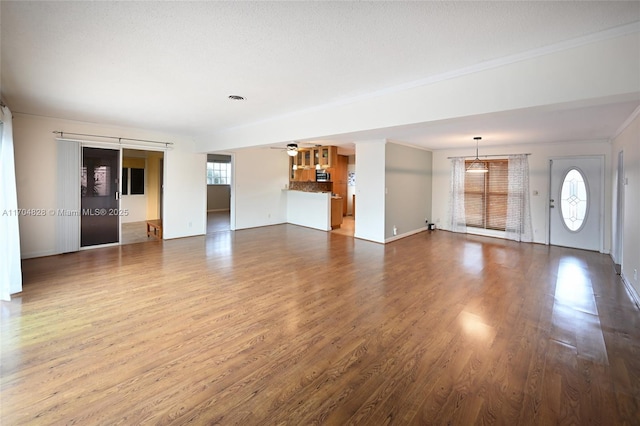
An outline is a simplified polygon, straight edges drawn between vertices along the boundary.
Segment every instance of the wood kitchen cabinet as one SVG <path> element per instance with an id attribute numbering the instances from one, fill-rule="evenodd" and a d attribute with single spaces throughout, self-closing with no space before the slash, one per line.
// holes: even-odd
<path id="1" fill-rule="evenodd" d="M 317 147 L 314 149 L 315 153 L 315 164 L 319 164 L 323 168 L 329 168 L 335 166 L 337 163 L 337 147 L 333 146 L 325 146 L 321 147 Z"/>
<path id="2" fill-rule="evenodd" d="M 290 161 L 291 167 L 294 163 L 299 169 L 304 168 L 313 167 L 313 160 L 312 153 L 307 149 L 299 149 L 296 156 L 293 156 Z"/>
<path id="3" fill-rule="evenodd" d="M 290 158 L 289 165 L 289 179 L 292 181 L 300 181 L 304 182 L 311 181 L 316 182 L 315 172 L 317 164 L 323 169 L 327 169 L 331 174 L 331 168 L 336 166 L 338 162 L 337 147 L 333 146 L 319 146 L 319 147 L 299 149 L 297 155 Z M 298 170 L 293 170 L 294 164 Z M 346 181 L 346 170 L 344 180 Z"/>
<path id="4" fill-rule="evenodd" d="M 336 155 L 337 158 L 336 165 L 330 169 L 331 175 L 331 179 L 333 183 L 333 193 L 341 197 L 346 201 L 347 197 L 348 173 L 348 156 L 340 155 Z M 347 216 L 347 202 L 342 203 L 343 215 Z"/>
<path id="5" fill-rule="evenodd" d="M 335 229 L 340 227 L 343 221 L 343 213 L 342 215 L 343 207 L 343 199 L 340 197 L 331 197 L 331 229 Z"/>
<path id="6" fill-rule="evenodd" d="M 294 161 L 290 161 L 289 174 L 289 181 L 311 182 L 315 182 L 316 178 L 315 174 L 316 172 L 315 168 L 304 168 L 298 165 L 296 170 L 293 170 Z"/>

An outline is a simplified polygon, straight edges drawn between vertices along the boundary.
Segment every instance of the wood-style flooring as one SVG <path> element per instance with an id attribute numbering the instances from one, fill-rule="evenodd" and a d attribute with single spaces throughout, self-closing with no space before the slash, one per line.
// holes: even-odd
<path id="1" fill-rule="evenodd" d="M 1 306 L 1 425 L 137 425 L 141 424 L 344 425 L 446 425 L 496 424 L 503 425 L 631 425 L 640 423 L 640 314 L 613 270 L 610 257 L 592 252 L 441 232 L 425 232 L 383 245 L 288 224 L 145 244 L 133 244 L 23 261 L 24 292 Z"/>
<path id="2" fill-rule="evenodd" d="M 133 222 L 125 223 L 121 224 L 121 244 L 130 244 L 146 242 L 156 242 L 157 239 L 147 236 L 147 232 L 146 221 L 141 221 L 137 222 Z"/>
<path id="3" fill-rule="evenodd" d="M 209 234 L 220 232 L 230 231 L 230 211 L 213 211 L 211 212 L 207 212 L 207 229 L 206 233 Z"/>
<path id="4" fill-rule="evenodd" d="M 344 216 L 343 221 L 340 227 L 332 230 L 331 232 L 335 234 L 339 234 L 353 237 L 355 229 L 355 221 L 353 216 Z"/>
<path id="5" fill-rule="evenodd" d="M 121 240 L 120 244 L 132 244 L 146 242 L 157 242 L 157 239 L 147 236 L 146 221 L 141 221 L 137 222 L 121 223 Z M 216 211 L 214 212 L 207 212 L 207 234 L 218 232 L 230 231 L 230 215 L 229 211 Z"/>

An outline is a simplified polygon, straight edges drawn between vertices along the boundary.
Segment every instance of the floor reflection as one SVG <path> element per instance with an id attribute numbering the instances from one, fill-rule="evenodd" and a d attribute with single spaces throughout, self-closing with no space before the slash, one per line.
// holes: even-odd
<path id="1" fill-rule="evenodd" d="M 479 243 L 469 242 L 468 241 L 464 243 L 463 254 L 463 264 L 466 271 L 473 273 L 477 273 L 481 272 L 485 265 L 483 249 L 483 245 Z"/>
<path id="2" fill-rule="evenodd" d="M 462 311 L 458 317 L 459 324 L 466 335 L 489 346 L 493 341 L 496 335 L 496 329 L 486 324 L 481 316 L 470 313 L 466 311 Z"/>
<path id="3" fill-rule="evenodd" d="M 225 258 L 230 262 L 233 246 L 233 232 L 229 231 L 227 232 L 218 232 L 207 236 L 205 243 L 205 252 L 207 258 L 215 257 L 216 261 L 224 262 Z M 220 264 L 220 266 L 230 266 L 231 262 L 227 265 Z"/>
<path id="4" fill-rule="evenodd" d="M 579 356 L 604 364 L 608 364 L 608 358 L 594 293 L 587 263 L 577 257 L 566 257 L 559 260 L 555 290 L 552 323 L 551 338 L 575 348 Z"/>
<path id="5" fill-rule="evenodd" d="M 230 211 L 214 211 L 212 212 L 207 212 L 207 229 L 206 233 L 209 234 L 230 230 Z"/>
<path id="6" fill-rule="evenodd" d="M 594 315 L 598 315 L 592 285 L 588 273 L 588 267 L 585 262 L 574 257 L 570 257 L 561 259 L 559 264 L 556 283 L 555 296 L 557 302 L 571 307 L 574 309 L 589 313 Z"/>

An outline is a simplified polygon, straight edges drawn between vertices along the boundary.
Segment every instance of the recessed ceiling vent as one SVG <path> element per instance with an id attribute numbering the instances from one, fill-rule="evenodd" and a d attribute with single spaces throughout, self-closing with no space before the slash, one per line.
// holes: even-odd
<path id="1" fill-rule="evenodd" d="M 229 95 L 228 97 L 230 100 L 241 101 L 245 100 L 245 97 L 238 95 Z"/>

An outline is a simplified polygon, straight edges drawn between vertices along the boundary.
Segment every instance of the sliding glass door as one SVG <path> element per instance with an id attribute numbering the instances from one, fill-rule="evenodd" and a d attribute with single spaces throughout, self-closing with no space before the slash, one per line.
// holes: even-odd
<path id="1" fill-rule="evenodd" d="M 86 147 L 82 147 L 81 198 L 81 247 L 85 247 L 119 242 L 119 200 L 120 150 Z"/>

